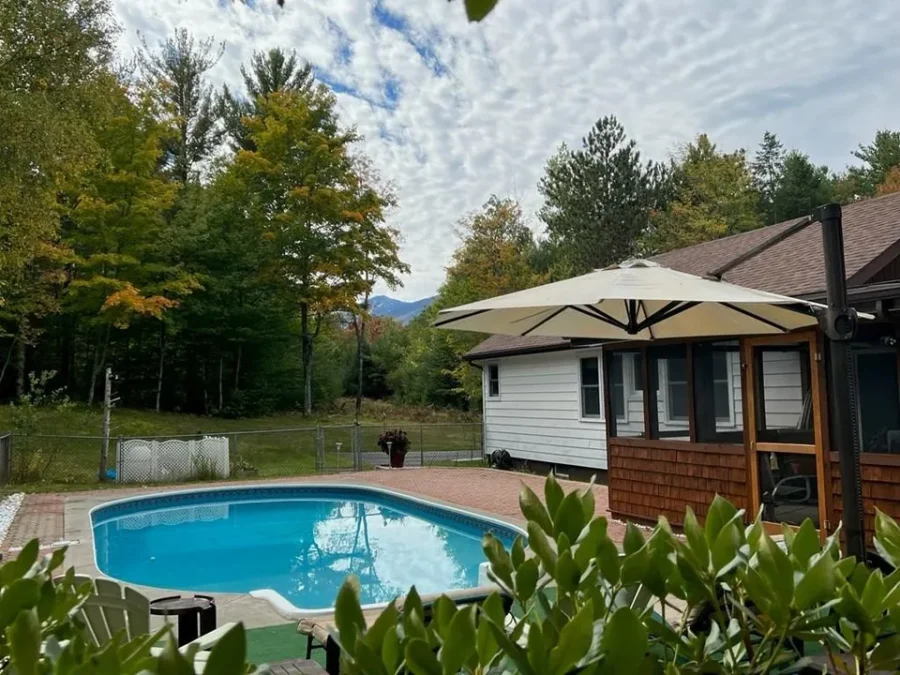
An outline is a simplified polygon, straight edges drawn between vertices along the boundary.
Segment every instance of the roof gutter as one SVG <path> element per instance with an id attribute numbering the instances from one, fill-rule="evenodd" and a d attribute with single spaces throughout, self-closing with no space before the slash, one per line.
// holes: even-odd
<path id="1" fill-rule="evenodd" d="M 566 338 L 567 342 L 558 344 L 533 347 L 524 347 L 513 349 L 501 350 L 472 354 L 466 354 L 462 358 L 465 362 L 482 361 L 513 356 L 546 353 L 579 349 L 595 348 L 602 346 L 603 342 L 595 340 L 578 338 Z"/>

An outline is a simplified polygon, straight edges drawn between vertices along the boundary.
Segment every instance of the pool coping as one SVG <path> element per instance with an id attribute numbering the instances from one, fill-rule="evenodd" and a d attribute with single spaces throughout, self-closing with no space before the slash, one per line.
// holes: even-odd
<path id="1" fill-rule="evenodd" d="M 133 584 L 102 572 L 97 561 L 97 548 L 94 536 L 94 512 L 121 504 L 144 501 L 164 496 L 171 497 L 189 494 L 254 490 L 301 488 L 305 490 L 312 488 L 320 488 L 340 490 L 355 490 L 365 493 L 374 493 L 417 504 L 422 506 L 445 511 L 476 520 L 484 521 L 527 538 L 527 533 L 521 526 L 494 516 L 449 504 L 443 501 L 426 498 L 399 490 L 357 483 L 303 481 L 299 482 L 279 482 L 275 484 L 257 485 L 252 484 L 211 486 L 207 487 L 152 492 L 106 501 L 90 508 L 87 515 L 91 538 L 91 554 L 95 569 L 104 576 L 123 584 Z M 334 614 L 334 606 L 317 609 L 298 608 L 273 589 L 257 589 L 234 595 L 245 595 L 265 601 L 277 613 L 285 619 L 292 620 Z M 362 605 L 363 611 L 384 609 L 390 602 Z M 478 586 L 465 589 L 449 589 L 445 592 L 462 592 L 476 590 Z M 159 588 L 143 585 L 148 588 Z"/>

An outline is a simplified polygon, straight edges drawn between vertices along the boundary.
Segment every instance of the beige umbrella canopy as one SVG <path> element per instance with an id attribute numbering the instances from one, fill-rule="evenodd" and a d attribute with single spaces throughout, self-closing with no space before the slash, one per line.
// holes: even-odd
<path id="1" fill-rule="evenodd" d="M 533 335 L 606 340 L 648 340 L 786 333 L 796 329 L 817 325 L 816 315 L 823 305 L 735 285 L 726 282 L 679 272 L 646 260 L 633 260 L 582 276 L 440 311 L 434 326 L 450 329 L 521 336 Z"/>

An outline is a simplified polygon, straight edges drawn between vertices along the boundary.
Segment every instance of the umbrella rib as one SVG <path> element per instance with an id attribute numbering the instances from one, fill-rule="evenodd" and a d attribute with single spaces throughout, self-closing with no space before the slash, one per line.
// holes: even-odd
<path id="1" fill-rule="evenodd" d="M 568 308 L 568 306 L 564 306 L 556 310 L 522 333 L 520 336 L 523 337 L 527 336 L 535 330 L 560 314 Z"/>
<path id="2" fill-rule="evenodd" d="M 681 303 L 677 302 L 670 303 L 647 318 L 637 326 L 638 330 L 642 330 L 656 324 L 673 317 L 698 305 L 699 303 L 695 301 Z"/>
<path id="3" fill-rule="evenodd" d="M 433 325 L 435 327 L 440 327 L 459 321 L 474 317 L 492 310 L 484 309 L 474 311 L 463 315 L 454 317 L 441 321 L 435 321 Z"/>
<path id="4" fill-rule="evenodd" d="M 627 325 L 617 320 L 603 311 L 589 305 L 581 307 L 577 306 L 566 306 L 570 309 L 572 309 L 588 316 L 592 318 L 600 320 L 623 330 L 627 331 Z"/>
<path id="5" fill-rule="evenodd" d="M 754 319 L 786 333 L 790 331 L 787 328 L 773 321 L 760 316 L 748 310 L 736 306 L 730 303 L 723 302 L 722 305 L 732 310 Z"/>
<path id="6" fill-rule="evenodd" d="M 639 300 L 639 308 L 643 313 L 645 318 L 643 322 L 638 326 L 638 330 L 640 330 L 641 325 L 649 321 L 649 316 L 647 312 L 646 306 L 644 304 L 643 300 Z M 651 340 L 655 339 L 651 326 L 648 323 L 647 328 Z M 659 310 L 661 311 L 666 310 L 664 306 L 663 310 Z M 654 316 L 659 313 L 658 311 Z"/>

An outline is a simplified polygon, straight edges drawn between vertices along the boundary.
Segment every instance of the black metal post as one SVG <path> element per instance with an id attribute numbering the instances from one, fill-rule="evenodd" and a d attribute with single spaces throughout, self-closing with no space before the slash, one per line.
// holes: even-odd
<path id="1" fill-rule="evenodd" d="M 824 328 L 827 338 L 829 369 L 829 412 L 831 424 L 831 444 L 838 452 L 839 458 L 843 512 L 842 516 L 847 552 L 862 561 L 866 558 L 859 452 L 859 446 L 855 431 L 851 377 L 853 376 L 849 343 L 856 331 L 856 311 L 848 306 L 842 227 L 842 212 L 839 204 L 828 204 L 817 209 L 813 217 L 821 223 L 825 264 L 827 309 L 824 316 Z"/>

